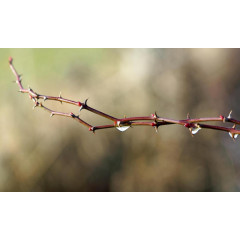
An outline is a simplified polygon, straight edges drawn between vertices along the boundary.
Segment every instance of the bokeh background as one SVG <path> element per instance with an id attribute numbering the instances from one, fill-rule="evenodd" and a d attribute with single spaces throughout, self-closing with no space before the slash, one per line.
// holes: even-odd
<path id="1" fill-rule="evenodd" d="M 31 110 L 33 105 L 26 94 L 17 93 L 18 86 L 12 83 L 15 79 L 8 65 L 8 57 L 12 56 L 18 72 L 23 74 L 23 86 L 29 86 L 39 93 L 58 96 L 61 90 L 63 97 L 83 101 L 89 97 L 88 105 L 117 117 L 150 115 L 156 111 L 159 116 L 183 120 L 189 112 L 191 117 L 214 117 L 228 114 L 232 109 L 234 118 L 240 119 L 240 49 L 235 49 L 0 49 L 0 191 L 240 191 L 240 143 L 238 138 L 234 143 L 227 133 L 204 129 L 192 138 L 187 128 L 173 125 L 160 127 L 158 135 L 151 127 L 133 127 L 124 132 L 113 129 L 98 131 L 94 134 L 90 133 L 87 128 L 70 119 L 59 117 L 50 118 L 48 113 L 40 109 Z M 82 110 L 81 117 L 93 124 L 102 124 L 110 122 L 91 113 Z M 78 113 L 76 107 L 65 104 L 46 102 L 47 106 L 57 110 Z"/>

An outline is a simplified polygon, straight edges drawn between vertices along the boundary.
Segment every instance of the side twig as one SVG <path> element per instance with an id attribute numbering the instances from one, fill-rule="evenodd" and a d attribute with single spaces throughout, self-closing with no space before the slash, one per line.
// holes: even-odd
<path id="1" fill-rule="evenodd" d="M 229 114 L 228 117 L 221 115 L 219 117 L 205 118 L 190 118 L 188 113 L 187 118 L 182 120 L 177 120 L 159 117 L 156 112 L 149 116 L 135 117 L 121 118 L 117 118 L 105 113 L 91 107 L 87 103 L 88 98 L 84 102 L 67 99 L 62 97 L 60 92 L 58 97 L 54 96 L 50 96 L 38 93 L 34 91 L 29 87 L 25 89 L 22 84 L 22 79 L 16 70 L 13 64 L 13 60 L 10 56 L 9 61 L 9 65 L 16 79 L 15 81 L 19 88 L 19 92 L 28 94 L 30 99 L 34 102 L 34 107 L 40 107 L 49 112 L 51 117 L 55 115 L 60 116 L 71 118 L 77 121 L 84 126 L 88 127 L 89 131 L 96 132 L 94 131 L 103 129 L 112 128 L 116 128 L 121 131 L 126 131 L 129 127 L 138 126 L 147 126 L 154 127 L 156 132 L 160 126 L 174 124 L 181 125 L 189 129 L 192 136 L 197 133 L 201 129 L 209 129 L 228 132 L 232 139 L 236 139 L 239 134 L 240 134 L 240 130 L 236 130 L 236 125 L 240 125 L 240 121 L 232 118 L 231 116 L 232 110 Z M 51 101 L 57 101 L 63 103 L 71 104 L 76 106 L 79 108 L 79 112 L 82 110 L 86 110 L 109 120 L 113 122 L 112 124 L 106 125 L 93 126 L 83 120 L 77 115 L 71 112 L 71 113 L 58 112 L 50 109 L 43 104 L 46 100 Z M 201 122 L 220 122 L 227 123 L 225 122 L 234 123 L 233 127 L 225 127 L 214 125 L 210 125 L 204 124 Z M 38 100 L 42 100 L 41 102 Z"/>

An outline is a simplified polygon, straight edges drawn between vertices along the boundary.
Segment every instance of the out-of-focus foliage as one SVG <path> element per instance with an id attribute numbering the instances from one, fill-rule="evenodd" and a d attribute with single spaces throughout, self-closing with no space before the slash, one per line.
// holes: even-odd
<path id="1" fill-rule="evenodd" d="M 240 191 L 240 143 L 238 138 L 234 143 L 227 133 L 203 129 L 192 138 L 187 128 L 179 126 L 160 126 L 158 135 L 151 127 L 133 127 L 124 132 L 113 129 L 98 131 L 94 134 L 90 133 L 87 128 L 70 119 L 58 117 L 50 118 L 48 113 L 40 109 L 32 110 L 33 104 L 26 95 L 18 93 L 17 85 L 12 83 L 14 77 L 8 66 L 8 57 L 12 55 L 17 70 L 23 74 L 23 84 L 26 88 L 29 84 L 37 92 L 49 95 L 58 95 L 61 90 L 63 97 L 82 101 L 89 97 L 88 105 L 115 116 L 138 116 L 149 115 L 157 111 L 158 115 L 169 118 L 184 119 L 189 111 L 191 117 L 214 117 L 222 114 L 226 115 L 232 109 L 234 118 L 240 119 L 240 70 L 239 66 L 240 50 L 236 49 L 0 49 L 0 135 L 0 191 L 7 191 Z M 95 125 L 109 122 L 83 110 L 80 117 Z M 65 104 L 46 102 L 51 107 L 58 110 L 77 112 L 77 108 Z"/>

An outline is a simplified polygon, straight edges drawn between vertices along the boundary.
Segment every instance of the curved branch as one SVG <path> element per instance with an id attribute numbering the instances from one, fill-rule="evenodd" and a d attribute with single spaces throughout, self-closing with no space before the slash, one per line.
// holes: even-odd
<path id="1" fill-rule="evenodd" d="M 203 118 L 193 118 L 191 119 L 188 115 L 187 119 L 177 120 L 159 117 L 156 113 L 149 116 L 135 117 L 121 118 L 117 118 L 93 108 L 87 105 L 87 99 L 83 102 L 67 99 L 62 97 L 61 94 L 57 97 L 58 96 L 50 96 L 42 94 L 38 94 L 30 88 L 26 89 L 23 86 L 21 77 L 16 70 L 13 64 L 13 60 L 10 56 L 9 61 L 9 65 L 16 79 L 15 81 L 17 84 L 21 93 L 25 93 L 29 94 L 30 99 L 32 99 L 35 103 L 34 107 L 40 107 L 47 111 L 51 113 L 51 116 L 57 115 L 71 118 L 77 121 L 84 126 L 88 127 L 89 131 L 95 132 L 96 130 L 112 128 L 117 128 L 120 130 L 135 126 L 148 126 L 153 127 L 157 130 L 160 126 L 174 124 L 181 125 L 189 129 L 192 135 L 197 133 L 201 129 L 209 129 L 228 132 L 233 139 L 234 139 L 240 134 L 240 130 L 235 130 L 235 124 L 240 125 L 240 121 L 232 118 L 230 113 L 228 117 L 221 115 L 219 117 Z M 92 126 L 92 125 L 79 118 L 79 116 L 72 113 L 68 113 L 60 112 L 52 110 L 47 107 L 42 104 L 44 103 L 37 101 L 40 99 L 46 101 L 57 101 L 63 103 L 71 104 L 79 107 L 79 112 L 82 110 L 86 110 L 93 113 L 105 118 L 113 122 L 113 124 L 96 126 Z M 234 123 L 234 126 L 232 128 L 228 127 L 224 127 L 213 125 L 202 124 L 202 122 L 221 122 L 225 123 L 227 122 Z"/>

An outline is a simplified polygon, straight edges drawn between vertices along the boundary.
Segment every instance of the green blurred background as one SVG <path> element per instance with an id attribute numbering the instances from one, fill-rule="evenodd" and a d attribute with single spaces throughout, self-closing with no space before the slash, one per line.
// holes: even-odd
<path id="1" fill-rule="evenodd" d="M 232 108 L 234 118 L 240 119 L 240 109 L 238 105 L 240 98 L 240 49 L 234 49 L 0 49 L 0 134 L 0 191 L 240 191 L 240 147 L 239 138 L 234 143 L 227 133 L 204 129 L 192 138 L 188 130 L 180 126 L 160 126 L 158 135 L 151 127 L 135 127 L 123 132 L 113 129 L 98 131 L 94 134 L 90 133 L 87 128 L 67 118 L 57 117 L 50 118 L 48 113 L 40 109 L 31 110 L 33 105 L 26 94 L 17 93 L 18 85 L 11 83 L 15 79 L 7 64 L 9 56 L 13 57 L 16 69 L 23 74 L 23 87 L 29 86 L 38 93 L 57 96 L 61 90 L 63 97 L 83 101 L 89 97 L 88 105 L 117 117 L 150 115 L 156 111 L 160 116 L 177 119 L 184 119 L 189 111 L 191 117 L 214 117 L 228 114 Z M 80 117 L 94 125 L 108 123 L 108 121 L 83 110 Z M 46 105 L 56 110 L 77 113 L 76 107 L 65 104 L 46 102 Z"/>

